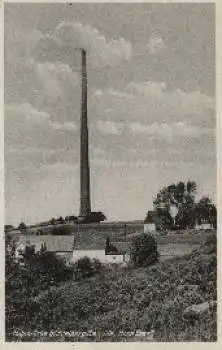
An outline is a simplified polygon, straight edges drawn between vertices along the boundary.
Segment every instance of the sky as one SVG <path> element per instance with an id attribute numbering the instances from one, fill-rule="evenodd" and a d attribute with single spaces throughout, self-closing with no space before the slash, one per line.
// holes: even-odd
<path id="1" fill-rule="evenodd" d="M 198 196 L 207 195 L 215 202 L 216 195 L 215 41 L 214 4 L 132 4 L 19 4 L 5 3 L 5 10 L 5 205 L 6 223 L 16 225 L 21 222 L 35 223 L 55 217 L 78 214 L 80 193 L 79 188 L 79 152 L 80 92 L 80 54 L 75 48 L 84 47 L 87 51 L 88 91 L 88 113 L 90 152 L 92 211 L 102 210 L 109 220 L 143 220 L 157 193 L 162 187 L 180 181 L 195 180 L 198 186 Z"/>

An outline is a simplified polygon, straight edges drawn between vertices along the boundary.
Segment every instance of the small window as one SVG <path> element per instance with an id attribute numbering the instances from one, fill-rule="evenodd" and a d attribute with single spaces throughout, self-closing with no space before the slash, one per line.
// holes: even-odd
<path id="1" fill-rule="evenodd" d="M 113 256 L 113 260 L 117 259 L 116 258 L 116 256 Z"/>

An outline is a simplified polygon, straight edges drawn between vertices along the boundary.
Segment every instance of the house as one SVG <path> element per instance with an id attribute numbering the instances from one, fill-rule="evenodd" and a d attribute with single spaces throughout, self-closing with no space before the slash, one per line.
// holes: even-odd
<path id="1" fill-rule="evenodd" d="M 108 253 L 108 254 L 105 253 L 105 249 L 101 249 L 97 250 L 74 250 L 73 253 L 73 257 L 72 261 L 75 262 L 81 258 L 86 257 L 90 258 L 91 259 L 96 259 L 100 261 L 101 263 L 106 264 L 119 264 L 124 263 L 129 261 L 129 255 L 126 254 L 121 252 L 117 252 L 112 254 Z"/>
<path id="2" fill-rule="evenodd" d="M 44 235 L 38 236 L 40 235 L 17 234 L 19 235 L 14 235 L 14 240 L 16 247 L 16 256 L 21 256 L 20 251 L 24 250 L 26 246 L 34 246 L 36 252 L 40 251 L 44 245 L 48 251 L 53 252 L 60 256 L 64 258 L 68 265 L 71 261 L 73 252 L 74 236 L 62 236 Z"/>
<path id="3" fill-rule="evenodd" d="M 128 262 L 130 258 L 130 251 L 129 244 L 126 242 L 112 242 L 112 244 L 108 247 L 112 249 L 107 249 L 107 240 L 105 244 L 105 241 L 103 245 L 104 248 L 101 248 L 101 245 L 95 244 L 91 246 L 87 249 L 84 246 L 84 249 L 81 249 L 81 243 L 80 245 L 78 241 L 78 248 L 74 249 L 73 254 L 73 259 L 72 261 L 74 262 L 81 258 L 86 257 L 86 256 L 91 259 L 98 259 L 101 263 L 108 264 L 119 264 Z"/>
<path id="4" fill-rule="evenodd" d="M 67 264 L 71 264 L 79 259 L 87 256 L 91 259 L 98 259 L 102 263 L 123 263 L 129 261 L 130 254 L 128 245 L 124 242 L 120 242 L 114 243 L 117 247 L 117 251 L 113 252 L 106 252 L 105 247 L 105 241 L 99 244 L 95 243 L 90 246 L 86 247 L 84 241 L 80 241 L 76 242 L 75 236 L 71 235 L 56 236 L 52 235 L 44 235 L 40 236 L 36 235 L 25 235 L 19 234 L 13 237 L 16 245 L 17 257 L 21 256 L 20 251 L 25 249 L 26 246 L 35 246 L 35 252 L 40 251 L 44 246 L 48 251 L 53 252 L 60 256 L 65 260 Z"/>
<path id="5" fill-rule="evenodd" d="M 156 231 L 155 219 L 156 213 L 153 211 L 148 211 L 146 218 L 144 222 L 144 233 L 150 233 Z"/>
<path id="6" fill-rule="evenodd" d="M 208 230 L 213 229 L 213 224 L 210 223 L 205 221 L 206 222 L 197 222 L 195 226 L 195 229 L 198 230 Z"/>

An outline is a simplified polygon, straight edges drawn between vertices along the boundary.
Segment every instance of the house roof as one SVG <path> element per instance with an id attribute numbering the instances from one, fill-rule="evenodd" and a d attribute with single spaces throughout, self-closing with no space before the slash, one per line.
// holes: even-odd
<path id="1" fill-rule="evenodd" d="M 30 244 L 35 246 L 38 251 L 44 242 L 48 251 L 61 252 L 71 252 L 74 250 L 105 250 L 106 239 L 102 239 L 98 241 L 89 243 L 84 242 L 83 236 L 80 240 L 79 238 L 73 235 L 65 235 L 61 236 L 51 235 L 43 235 L 39 236 L 35 235 L 17 234 L 12 237 L 18 245 L 22 245 L 25 246 Z M 115 242 L 111 241 L 110 244 L 115 245 L 119 252 L 129 252 L 130 248 L 130 242 Z"/>
<path id="2" fill-rule="evenodd" d="M 126 253 L 130 251 L 130 244 L 129 240 L 128 242 L 120 241 L 122 242 L 112 242 L 111 241 L 112 245 L 116 246 L 116 247 L 118 251 L 118 252 L 123 253 L 123 252 Z"/>
<path id="3" fill-rule="evenodd" d="M 16 235 L 14 238 L 17 244 L 21 245 L 22 244 L 24 246 L 28 244 L 35 245 L 36 249 L 36 250 L 40 249 L 42 243 L 45 243 L 46 247 L 48 251 L 61 252 L 72 252 L 73 250 L 74 237 L 72 236 L 64 236 L 44 235 L 40 236 L 32 235 L 28 235 L 23 234 L 19 235 Z"/>

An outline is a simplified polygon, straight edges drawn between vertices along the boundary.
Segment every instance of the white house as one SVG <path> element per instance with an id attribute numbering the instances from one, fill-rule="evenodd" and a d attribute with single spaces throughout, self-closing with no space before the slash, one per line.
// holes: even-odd
<path id="1" fill-rule="evenodd" d="M 156 227 L 155 223 L 154 218 L 155 213 L 152 211 L 148 211 L 147 216 L 144 222 L 144 233 L 150 233 L 156 231 Z"/>
<path id="2" fill-rule="evenodd" d="M 204 223 L 196 224 L 195 228 L 198 230 L 198 229 L 201 230 L 208 230 L 213 228 L 211 224 L 206 222 Z"/>
<path id="3" fill-rule="evenodd" d="M 46 246 L 47 251 L 53 252 L 60 256 L 64 258 L 67 264 L 71 264 L 81 258 L 86 256 L 92 259 L 98 259 L 102 263 L 107 263 L 118 264 L 123 263 L 129 261 L 130 256 L 127 242 L 114 242 L 114 243 L 118 250 L 118 252 L 105 254 L 105 243 L 96 244 L 96 243 L 89 247 L 87 247 L 83 240 L 75 242 L 75 237 L 72 235 L 65 236 L 47 235 L 37 235 L 17 234 L 15 240 L 17 248 L 17 257 L 19 260 L 19 250 L 24 250 L 26 246 L 34 245 L 36 252 L 40 250 L 44 244 L 45 248 Z M 104 246 L 104 250 L 100 248 Z"/>
<path id="4" fill-rule="evenodd" d="M 105 264 L 109 263 L 110 264 L 118 264 L 126 262 L 130 261 L 129 260 L 129 254 L 124 253 L 106 254 L 105 253 L 105 249 L 95 250 L 91 249 L 93 250 L 74 250 L 73 253 L 72 261 L 75 262 L 81 258 L 86 257 L 90 258 L 91 259 L 96 259 Z"/>

